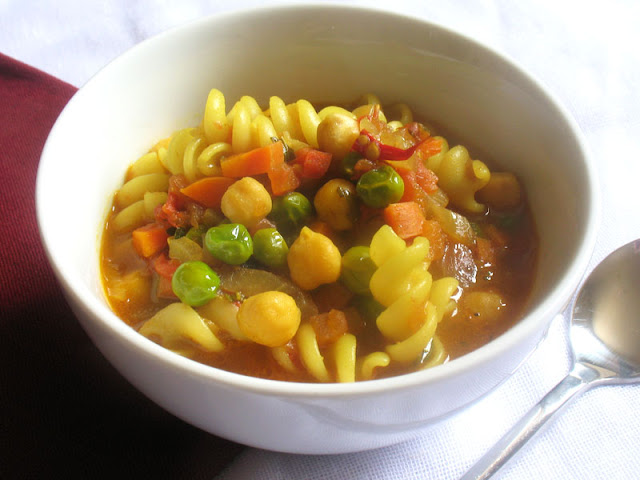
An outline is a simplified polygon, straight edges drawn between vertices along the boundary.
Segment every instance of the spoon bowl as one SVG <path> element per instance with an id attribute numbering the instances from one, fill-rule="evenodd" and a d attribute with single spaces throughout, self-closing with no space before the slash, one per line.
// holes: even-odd
<path id="1" fill-rule="evenodd" d="M 640 283 L 640 240 L 635 240 L 614 251 L 595 268 L 583 284 L 573 304 L 569 335 L 573 354 L 573 365 L 568 375 L 559 383 L 494 445 L 460 480 L 489 479 L 557 412 L 579 393 L 598 385 L 640 382 L 640 297 L 636 288 Z"/>
<path id="2" fill-rule="evenodd" d="M 635 381 L 640 372 L 640 296 L 637 291 L 637 287 L 640 283 L 640 240 L 636 240 L 611 253 L 605 260 L 596 267 L 583 286 L 574 304 L 570 335 L 573 352 L 576 363 L 582 363 L 600 371 L 600 382 L 609 379 L 613 383 L 622 383 L 626 380 Z"/>

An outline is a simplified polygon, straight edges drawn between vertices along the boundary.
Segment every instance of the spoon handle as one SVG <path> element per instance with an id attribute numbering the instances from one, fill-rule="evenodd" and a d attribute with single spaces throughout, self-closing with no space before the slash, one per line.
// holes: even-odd
<path id="1" fill-rule="evenodd" d="M 578 393 L 583 391 L 590 386 L 590 382 L 599 377 L 598 371 L 580 363 L 576 363 L 569 374 L 559 383 L 536 405 L 520 420 L 488 451 L 480 459 L 460 480 L 477 480 L 488 479 L 500 469 L 556 412 Z"/>

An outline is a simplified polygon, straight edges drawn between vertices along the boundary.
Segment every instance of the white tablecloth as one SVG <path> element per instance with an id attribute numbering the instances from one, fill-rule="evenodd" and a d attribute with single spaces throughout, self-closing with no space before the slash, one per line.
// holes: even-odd
<path id="1" fill-rule="evenodd" d="M 338 2 L 375 6 L 439 22 L 482 41 L 517 61 L 551 90 L 577 120 L 600 170 L 603 204 L 602 225 L 591 268 L 612 249 L 640 236 L 638 188 L 640 177 L 640 3 L 634 0 L 584 1 L 541 0 L 403 1 L 386 2 L 370 0 Z M 568 318 L 558 315 L 546 339 L 518 372 L 500 387 L 464 412 L 431 427 L 413 441 L 365 453 L 330 456 L 296 456 L 246 449 L 222 475 L 225 480 L 256 478 L 275 479 L 456 479 L 531 406 L 566 374 L 570 363 L 566 332 Z M 117 55 L 146 38 L 199 17 L 233 9 L 266 5 L 268 0 L 237 0 L 233 2 L 186 0 L 83 2 L 68 0 L 42 1 L 0 0 L 0 51 L 80 87 L 95 73 Z M 529 443 L 524 450 L 495 477 L 507 479 L 640 479 L 640 385 L 595 388 L 577 399 L 560 416 Z"/>

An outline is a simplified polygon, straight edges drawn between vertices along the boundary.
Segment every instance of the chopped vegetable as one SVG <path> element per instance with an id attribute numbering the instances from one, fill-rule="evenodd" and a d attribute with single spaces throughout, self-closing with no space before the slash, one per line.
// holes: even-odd
<path id="1" fill-rule="evenodd" d="M 410 239 L 422 234 L 425 218 L 420 206 L 415 202 L 412 201 L 389 204 L 383 211 L 383 217 L 386 223 L 391 226 L 397 235 L 404 240 Z"/>
<path id="2" fill-rule="evenodd" d="M 366 205 L 375 208 L 385 208 L 388 204 L 397 202 L 402 198 L 404 191 L 404 183 L 401 177 L 392 167 L 386 165 L 365 173 L 358 181 L 356 188 L 359 196 Z"/>
<path id="3" fill-rule="evenodd" d="M 210 208 L 219 208 L 221 201 L 224 194 L 230 186 L 234 183 L 234 179 L 226 177 L 205 177 L 190 184 L 180 190 L 181 193 L 204 206 Z"/>
<path id="4" fill-rule="evenodd" d="M 224 224 L 210 228 L 205 235 L 204 244 L 208 252 L 214 257 L 228 264 L 235 265 L 239 265 L 247 261 L 253 253 L 253 241 L 245 226 L 241 224 Z"/>
<path id="5" fill-rule="evenodd" d="M 275 228 L 265 228 L 257 231 L 253 236 L 254 250 L 253 256 L 261 263 L 269 267 L 277 268 L 286 265 L 287 260 L 287 256 L 289 249 L 282 235 Z"/>
<path id="6" fill-rule="evenodd" d="M 281 228 L 288 229 L 296 229 L 302 226 L 313 214 L 313 208 L 309 200 L 302 194 L 298 192 L 291 192 L 282 197 L 278 197 L 273 200 L 273 207 L 269 217 Z"/>
<path id="7" fill-rule="evenodd" d="M 363 246 L 355 246 L 346 251 L 342 258 L 341 281 L 352 293 L 363 295 L 370 294 L 369 284 L 371 277 L 377 268 L 376 264 L 372 260 L 369 253 L 369 247 Z"/>
<path id="8" fill-rule="evenodd" d="M 331 164 L 332 154 L 311 148 L 301 148 L 296 153 L 296 157 L 295 162 L 303 166 L 301 174 L 303 178 L 312 178 L 316 179 L 321 178 L 326 174 Z"/>
<path id="9" fill-rule="evenodd" d="M 341 175 L 346 178 L 350 179 L 354 178 L 355 172 L 355 166 L 359 160 L 363 159 L 362 155 L 355 151 L 351 151 L 345 156 L 341 159 L 339 170 Z"/>
<path id="10" fill-rule="evenodd" d="M 300 184 L 300 180 L 296 174 L 294 169 L 287 163 L 282 163 L 272 168 L 267 174 L 270 182 L 273 195 L 277 196 L 281 196 L 295 190 Z"/>
<path id="11" fill-rule="evenodd" d="M 172 289 L 176 296 L 184 303 L 191 306 L 202 306 L 212 299 L 217 295 L 220 280 L 216 273 L 206 264 L 200 261 L 188 261 L 180 265 L 173 274 L 172 281 Z"/>
<path id="12" fill-rule="evenodd" d="M 161 251 L 166 247 L 169 236 L 164 227 L 156 223 L 154 223 L 135 229 L 132 233 L 132 240 L 134 248 L 139 255 L 145 258 L 149 258 L 155 255 Z"/>
<path id="13" fill-rule="evenodd" d="M 281 142 L 274 142 L 272 144 L 254 149 L 244 153 L 237 154 L 221 159 L 220 164 L 223 176 L 234 178 L 238 178 L 267 173 L 284 162 L 284 154 Z"/>

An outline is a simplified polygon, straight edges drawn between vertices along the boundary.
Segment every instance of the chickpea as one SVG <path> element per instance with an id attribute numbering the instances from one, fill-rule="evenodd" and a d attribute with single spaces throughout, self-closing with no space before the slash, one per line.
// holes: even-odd
<path id="1" fill-rule="evenodd" d="M 331 153 L 335 159 L 340 160 L 349 152 L 353 144 L 359 135 L 360 131 L 359 125 L 357 120 L 347 115 L 340 113 L 331 113 L 324 118 L 317 127 L 317 137 L 319 148 L 324 151 Z"/>
<path id="2" fill-rule="evenodd" d="M 262 184 L 252 177 L 244 177 L 231 185 L 224 194 L 221 200 L 221 209 L 224 215 L 234 223 L 238 223 L 250 228 L 266 217 L 271 212 L 272 206 L 272 202 L 270 194 Z"/>
<path id="3" fill-rule="evenodd" d="M 293 298 L 287 294 L 277 291 L 266 291 L 247 298 L 240 307 L 237 314 L 237 320 L 239 328 L 244 335 L 256 343 L 270 347 L 275 347 L 284 345 L 296 334 L 301 320 L 301 312 Z"/>
<path id="4" fill-rule="evenodd" d="M 351 229 L 357 217 L 358 212 L 356 187 L 350 182 L 346 180 L 337 178 L 327 181 L 318 191 L 314 199 L 314 205 L 320 219 L 330 225 L 333 229 L 338 231 Z"/>
<path id="5" fill-rule="evenodd" d="M 340 276 L 341 268 L 341 255 L 339 250 L 329 238 L 304 226 L 299 236 L 290 247 L 287 260 L 292 280 L 300 287 L 305 290 L 311 290 L 321 285 L 336 282 Z"/>

